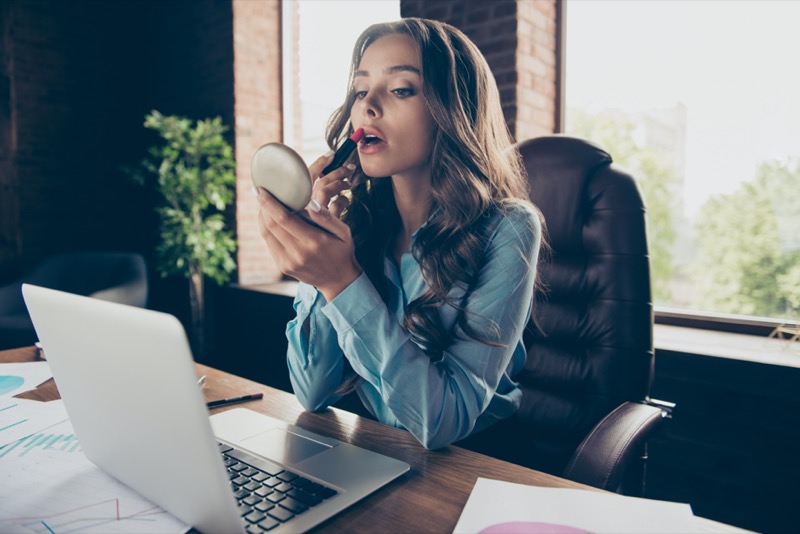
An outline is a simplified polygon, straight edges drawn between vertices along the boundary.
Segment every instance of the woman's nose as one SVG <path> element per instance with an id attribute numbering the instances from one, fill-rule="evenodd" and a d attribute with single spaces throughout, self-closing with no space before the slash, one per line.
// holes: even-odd
<path id="1" fill-rule="evenodd" d="M 377 98 L 369 94 L 368 94 L 360 101 L 361 109 L 362 113 L 367 117 L 373 119 L 379 117 L 381 114 L 381 108 Z"/>

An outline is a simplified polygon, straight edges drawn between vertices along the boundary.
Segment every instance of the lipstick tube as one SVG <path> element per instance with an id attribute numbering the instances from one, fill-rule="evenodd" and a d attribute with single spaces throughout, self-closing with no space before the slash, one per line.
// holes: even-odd
<path id="1" fill-rule="evenodd" d="M 342 166 L 357 146 L 358 142 L 362 140 L 365 134 L 363 128 L 359 128 L 347 139 L 342 144 L 336 152 L 330 164 L 323 169 L 322 174 L 324 176 Z"/>

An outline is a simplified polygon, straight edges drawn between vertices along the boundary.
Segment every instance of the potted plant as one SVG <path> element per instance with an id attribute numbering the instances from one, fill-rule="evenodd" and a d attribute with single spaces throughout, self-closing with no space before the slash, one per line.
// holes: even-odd
<path id="1" fill-rule="evenodd" d="M 186 277 L 189 283 L 192 323 L 192 342 L 195 355 L 201 360 L 205 355 L 205 309 L 204 282 L 207 277 L 220 285 L 228 281 L 236 266 L 233 255 L 237 245 L 232 233 L 227 229 L 223 211 L 234 200 L 235 182 L 235 161 L 232 148 L 222 135 L 228 130 L 219 117 L 194 122 L 186 117 L 166 116 L 155 110 L 146 116 L 144 127 L 157 131 L 162 142 L 149 148 L 148 155 L 138 167 L 126 170 L 136 182 L 143 185 L 155 182 L 156 189 L 165 202 L 156 208 L 160 219 L 160 239 L 156 249 L 157 269 L 162 276 L 177 275 Z"/>

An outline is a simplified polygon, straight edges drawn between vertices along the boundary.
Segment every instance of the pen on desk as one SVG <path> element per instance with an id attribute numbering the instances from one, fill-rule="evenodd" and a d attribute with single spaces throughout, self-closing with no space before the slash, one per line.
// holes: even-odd
<path id="1" fill-rule="evenodd" d="M 263 398 L 263 393 L 257 393 L 236 397 L 211 401 L 207 403 L 207 407 L 211 408 L 223 406 L 261 399 Z"/>

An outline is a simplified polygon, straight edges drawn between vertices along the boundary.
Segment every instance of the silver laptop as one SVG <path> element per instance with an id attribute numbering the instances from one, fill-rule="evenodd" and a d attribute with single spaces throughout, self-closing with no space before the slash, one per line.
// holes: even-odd
<path id="1" fill-rule="evenodd" d="M 409 470 L 406 463 L 323 436 L 240 407 L 209 417 L 184 329 L 172 315 L 25 284 L 23 296 L 69 416 L 85 455 L 100 468 L 196 529 L 206 533 L 257 532 L 263 527 L 271 532 L 300 532 L 319 524 Z M 253 510 L 246 508 L 255 501 L 262 504 Z"/>

